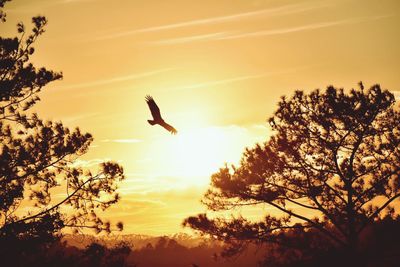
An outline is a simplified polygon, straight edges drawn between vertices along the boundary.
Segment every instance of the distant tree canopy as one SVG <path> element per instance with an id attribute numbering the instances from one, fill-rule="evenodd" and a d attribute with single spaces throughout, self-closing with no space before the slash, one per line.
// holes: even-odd
<path id="1" fill-rule="evenodd" d="M 237 242 L 252 241 L 262 243 L 288 243 L 288 236 L 297 232 L 300 239 L 308 232 L 318 233 L 322 239 L 324 246 L 339 247 L 353 251 L 357 246 L 360 235 L 370 224 L 382 217 L 395 215 L 395 210 L 390 206 L 400 195 L 400 112 L 394 107 L 395 101 L 394 95 L 376 85 L 367 90 L 360 82 L 360 89 L 347 91 L 330 86 L 323 92 L 316 90 L 309 93 L 298 91 L 289 99 L 282 97 L 277 110 L 269 120 L 273 133 L 268 141 L 245 151 L 239 166 L 223 167 L 211 177 L 211 186 L 203 198 L 203 202 L 211 211 L 224 211 L 247 205 L 265 204 L 276 209 L 280 215 L 268 214 L 263 221 L 253 222 L 242 217 L 229 219 L 217 218 L 210 219 L 205 213 L 187 218 L 183 224 L 201 232 L 228 242 Z M 307 241 L 302 240 L 304 248 Z"/>
<path id="2" fill-rule="evenodd" d="M 33 44 L 42 33 L 47 22 L 46 17 L 38 16 L 32 19 L 33 26 L 31 32 L 27 31 L 23 23 L 17 24 L 18 37 L 10 38 L 0 37 L 0 241 L 5 242 L 16 239 L 47 238 L 52 239 L 58 231 L 66 227 L 71 227 L 75 229 L 92 228 L 98 232 L 111 230 L 110 224 L 97 216 L 96 210 L 105 209 L 119 200 L 119 196 L 116 192 L 117 182 L 124 178 L 122 166 L 112 162 L 105 162 L 100 164 L 98 172 L 94 173 L 76 164 L 75 159 L 86 153 L 93 139 L 90 134 L 81 132 L 78 128 L 71 130 L 65 127 L 61 122 L 43 121 L 34 113 L 28 111 L 39 99 L 38 94 L 44 86 L 51 82 L 62 78 L 62 74 L 42 68 L 36 68 L 30 61 L 30 57 L 34 52 Z M 54 191 L 55 188 L 65 188 L 64 198 L 54 198 L 52 193 L 61 191 Z M 5 23 L 5 14 L 2 10 L 6 1 L 0 0 L 0 20 Z M 117 223 L 118 228 L 122 229 L 122 223 Z"/>

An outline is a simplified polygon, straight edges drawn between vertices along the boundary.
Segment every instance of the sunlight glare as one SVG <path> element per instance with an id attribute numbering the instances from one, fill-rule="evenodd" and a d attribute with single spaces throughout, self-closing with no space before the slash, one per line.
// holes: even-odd
<path id="1" fill-rule="evenodd" d="M 227 126 L 225 127 L 212 127 L 190 128 L 184 129 L 175 136 L 163 136 L 158 141 L 153 144 L 152 151 L 156 157 L 153 157 L 153 162 L 164 176 L 176 177 L 181 182 L 181 186 L 205 186 L 209 183 L 211 175 L 216 172 L 226 163 L 238 163 L 246 143 L 247 130 L 236 126 Z"/>

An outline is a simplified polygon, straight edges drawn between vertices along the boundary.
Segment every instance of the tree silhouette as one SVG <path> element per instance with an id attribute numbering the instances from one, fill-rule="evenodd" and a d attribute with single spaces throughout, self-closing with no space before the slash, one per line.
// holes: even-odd
<path id="1" fill-rule="evenodd" d="M 277 110 L 269 120 L 273 133 L 270 139 L 262 145 L 258 144 L 253 148 L 245 150 L 240 166 L 224 167 L 211 176 L 211 184 L 202 201 L 211 211 L 224 211 L 247 205 L 265 204 L 276 209 L 278 215 L 268 214 L 263 221 L 253 222 L 242 217 L 227 219 L 218 217 L 211 219 L 205 214 L 187 218 L 183 224 L 201 232 L 237 245 L 232 247 L 239 251 L 246 242 L 252 241 L 261 243 L 282 244 L 292 248 L 295 244 L 289 240 L 291 236 L 297 237 L 300 249 L 312 246 L 310 238 L 318 237 L 320 247 L 340 248 L 350 253 L 355 253 L 360 235 L 367 227 L 384 215 L 394 215 L 395 211 L 390 205 L 400 196 L 400 112 L 394 107 L 395 98 L 389 91 L 381 89 L 379 85 L 374 85 L 367 91 L 360 82 L 360 89 L 347 91 L 330 86 L 323 92 L 315 90 L 307 94 L 298 90 L 290 100 L 282 96 Z"/>
<path id="2" fill-rule="evenodd" d="M 61 122 L 43 121 L 34 113 L 30 112 L 30 108 L 40 100 L 38 94 L 45 85 L 62 78 L 62 74 L 42 68 L 36 68 L 30 61 L 30 57 L 34 52 L 33 44 L 42 33 L 47 22 L 46 17 L 38 16 L 32 19 L 32 31 L 26 31 L 24 23 L 17 23 L 18 37 L 13 38 L 0 38 L 0 240 L 2 248 L 8 246 L 10 241 L 39 238 L 40 242 L 53 239 L 60 230 L 66 227 L 77 229 L 91 228 L 98 232 L 111 230 L 110 223 L 102 220 L 95 212 L 99 209 L 104 210 L 119 200 L 119 196 L 116 192 L 117 182 L 124 178 L 122 166 L 112 162 L 105 162 L 100 164 L 98 172 L 85 169 L 74 162 L 78 157 L 86 153 L 93 139 L 90 134 L 81 132 L 78 128 L 71 130 L 65 127 Z M 65 188 L 65 197 L 60 200 L 53 197 L 54 188 Z M 0 20 L 5 22 L 5 14 L 2 10 L 6 1 L 0 0 Z M 122 229 L 122 223 L 118 223 L 117 227 Z"/>

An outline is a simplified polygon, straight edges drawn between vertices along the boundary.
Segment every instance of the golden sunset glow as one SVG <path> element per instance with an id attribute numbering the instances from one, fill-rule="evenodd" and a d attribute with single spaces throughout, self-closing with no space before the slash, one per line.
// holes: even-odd
<path id="1" fill-rule="evenodd" d="M 104 213 L 104 217 L 125 221 L 125 232 L 162 235 L 185 231 L 181 225 L 183 218 L 206 210 L 199 202 L 210 182 L 211 175 L 226 164 L 238 164 L 245 148 L 266 140 L 271 134 L 267 121 L 276 109 L 276 105 L 282 95 L 291 96 L 296 89 L 309 90 L 333 84 L 338 87 L 353 88 L 361 80 L 368 85 L 378 83 L 384 88 L 399 90 L 400 48 L 400 2 L 395 0 L 379 1 L 335 0 L 285 1 L 263 0 L 146 1 L 64 0 L 15 0 L 5 7 L 8 20 L 2 31 L 8 36 L 14 36 L 16 23 L 22 20 L 28 24 L 33 15 L 43 14 L 50 20 L 45 33 L 37 42 L 33 60 L 36 65 L 63 72 L 63 80 L 51 83 L 40 92 L 41 101 L 34 108 L 41 118 L 61 121 L 69 127 L 77 127 L 94 135 L 94 141 L 88 153 L 78 159 L 78 164 L 92 167 L 106 159 L 118 161 L 124 168 L 127 179 L 120 184 L 121 202 Z M 148 125 L 151 114 L 145 100 L 145 95 L 151 95 L 159 107 L 164 120 L 178 129 L 178 135 L 172 135 L 161 127 Z"/>

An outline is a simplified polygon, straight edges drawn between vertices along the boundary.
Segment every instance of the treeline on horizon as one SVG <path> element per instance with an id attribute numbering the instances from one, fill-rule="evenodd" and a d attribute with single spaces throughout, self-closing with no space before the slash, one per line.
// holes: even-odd
<path id="1" fill-rule="evenodd" d="M 39 246 L 28 241 L 21 241 L 14 245 L 10 244 L 6 247 L 2 247 L 2 266 L 28 266 L 33 267 L 46 266 L 107 267 L 171 267 L 218 267 L 285 266 L 302 267 L 337 266 L 344 261 L 346 256 L 340 251 L 331 250 L 321 253 L 321 249 L 316 247 L 312 258 L 308 252 L 307 258 L 299 261 L 301 251 L 288 253 L 284 248 L 272 245 L 251 244 L 240 254 L 231 255 L 225 254 L 230 249 L 221 242 L 206 238 L 185 236 L 185 238 L 164 236 L 156 237 L 151 236 L 138 238 L 133 235 L 122 235 L 98 237 L 91 235 L 75 235 L 71 234 L 46 246 Z M 394 219 L 387 217 L 366 231 L 361 238 L 360 247 L 360 254 L 369 259 L 368 267 L 397 266 L 399 259 L 400 219 Z M 293 242 L 301 242 L 306 243 L 310 242 L 309 238 L 318 239 L 318 235 L 305 237 L 293 232 Z"/>
<path id="2" fill-rule="evenodd" d="M 35 42 L 45 31 L 47 20 L 44 16 L 35 16 L 29 30 L 22 21 L 16 26 L 17 37 L 0 37 L 0 266 L 150 266 L 189 266 L 193 267 L 216 266 L 256 266 L 277 267 L 334 266 L 353 267 L 398 266 L 399 258 L 400 222 L 398 206 L 400 195 L 400 112 L 394 94 L 377 84 L 366 89 L 361 81 L 357 89 L 346 90 L 329 85 L 326 90 L 296 91 L 291 97 L 284 96 L 278 101 L 276 111 L 268 120 L 272 135 L 264 142 L 244 151 L 239 166 L 223 166 L 211 176 L 211 183 L 202 200 L 207 212 L 188 217 L 181 223 L 203 237 L 202 241 L 192 246 L 178 238 L 160 237 L 142 246 L 127 236 L 120 235 L 120 243 L 109 238 L 95 239 L 79 248 L 67 240 L 66 232 L 81 233 L 92 230 L 97 236 L 113 234 L 124 229 L 124 222 L 111 222 L 103 219 L 98 213 L 121 201 L 117 190 L 120 182 L 125 178 L 123 166 L 113 161 L 101 162 L 96 171 L 73 163 L 87 152 L 93 139 L 91 133 L 83 133 L 79 128 L 71 129 L 58 122 L 44 120 L 30 109 L 40 100 L 38 95 L 47 84 L 62 79 L 62 73 L 35 66 L 31 61 Z M 266 205 L 280 211 L 278 215 L 266 214 L 258 221 L 235 215 L 228 217 L 210 216 L 208 212 L 230 212 L 248 206 Z M 65 189 L 65 197 L 57 203 L 53 196 L 53 188 Z M 6 23 L 6 15 L 3 9 L 8 0 L 0 0 L 0 23 Z"/>

